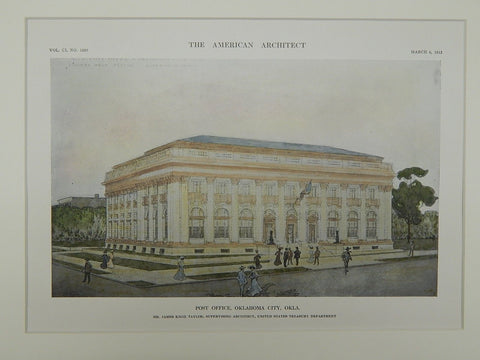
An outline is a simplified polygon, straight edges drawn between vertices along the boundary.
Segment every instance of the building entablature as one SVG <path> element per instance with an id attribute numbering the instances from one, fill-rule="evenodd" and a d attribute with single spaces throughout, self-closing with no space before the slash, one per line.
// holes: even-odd
<path id="1" fill-rule="evenodd" d="M 171 167 L 189 166 L 195 168 L 221 168 L 261 170 L 269 169 L 275 171 L 286 169 L 301 171 L 315 171 L 348 173 L 381 174 L 394 177 L 391 164 L 381 162 L 383 158 L 364 154 L 359 155 L 327 153 L 278 149 L 258 148 L 239 146 L 230 147 L 228 151 L 221 148 L 225 145 L 210 144 L 206 149 L 205 144 L 189 143 L 179 141 L 171 144 L 166 148 L 161 148 L 157 151 L 151 151 L 140 157 L 115 166 L 106 175 L 105 184 L 127 178 L 139 176 L 154 171 Z"/>

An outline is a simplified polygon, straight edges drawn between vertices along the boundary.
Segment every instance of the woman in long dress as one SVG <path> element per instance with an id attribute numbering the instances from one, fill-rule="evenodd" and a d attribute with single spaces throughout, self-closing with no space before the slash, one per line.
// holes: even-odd
<path id="1" fill-rule="evenodd" d="M 109 255 L 108 257 L 106 249 L 103 253 L 102 258 L 102 264 L 101 262 L 100 266 L 102 269 L 106 269 L 107 268 L 107 264 L 109 260 Z"/>
<path id="2" fill-rule="evenodd" d="M 255 266 L 250 266 L 249 269 L 251 270 L 249 276 L 251 283 L 249 290 L 249 296 L 255 296 L 261 293 L 262 291 L 262 289 L 258 283 L 258 275 L 255 271 Z"/>
<path id="3" fill-rule="evenodd" d="M 315 252 L 313 248 L 313 246 L 309 246 L 309 256 L 308 263 L 313 263 L 314 261 L 314 256 Z"/>
<path id="4" fill-rule="evenodd" d="M 174 279 L 179 281 L 183 281 L 185 279 L 184 266 L 184 256 L 180 257 L 177 263 L 178 269 L 175 275 L 174 274 Z"/>
<path id="5" fill-rule="evenodd" d="M 111 251 L 107 265 L 108 268 L 113 269 L 114 267 L 113 258 L 114 260 L 114 253 L 115 252 Z"/>
<path id="6" fill-rule="evenodd" d="M 282 248 L 278 248 L 277 252 L 275 253 L 276 257 L 274 263 L 274 265 L 278 266 L 282 264 L 281 256 L 282 254 Z"/>

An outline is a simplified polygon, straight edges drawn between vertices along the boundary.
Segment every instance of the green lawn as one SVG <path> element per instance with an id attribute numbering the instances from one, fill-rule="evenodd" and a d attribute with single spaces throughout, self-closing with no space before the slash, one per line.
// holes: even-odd
<path id="1" fill-rule="evenodd" d="M 160 270 L 173 269 L 178 267 L 175 265 L 165 264 L 159 263 L 140 260 L 120 258 L 121 257 L 115 257 L 114 262 L 115 265 L 123 266 L 147 271 Z M 94 261 L 102 262 L 102 255 L 92 254 L 90 253 L 80 252 L 78 253 L 72 253 L 68 254 L 68 256 L 85 259 L 87 258 Z"/>
<path id="2" fill-rule="evenodd" d="M 437 249 L 438 243 L 437 245 L 438 240 L 436 239 L 413 239 L 413 240 L 415 244 L 415 250 L 432 250 Z M 402 249 L 407 250 L 409 249 L 409 245 L 406 239 L 397 239 L 399 240 L 394 240 L 393 243 L 394 249 Z"/>

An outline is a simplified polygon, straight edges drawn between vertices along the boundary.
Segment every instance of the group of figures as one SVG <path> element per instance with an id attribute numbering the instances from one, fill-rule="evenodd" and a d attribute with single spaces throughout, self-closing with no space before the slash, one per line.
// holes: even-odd
<path id="1" fill-rule="evenodd" d="M 240 296 L 257 296 L 261 294 L 263 290 L 259 284 L 258 281 L 259 276 L 254 265 L 249 266 L 250 273 L 245 273 L 245 268 L 242 264 L 239 269 L 239 271 L 237 275 L 237 279 L 239 284 L 240 292 Z M 248 285 L 250 279 L 250 287 Z"/>
<path id="2" fill-rule="evenodd" d="M 281 247 L 276 251 L 275 256 L 274 265 L 278 266 L 282 264 L 282 253 L 283 255 L 283 264 L 285 268 L 289 265 L 293 265 L 293 259 L 295 259 L 295 263 L 297 267 L 299 265 L 299 261 L 301 254 L 301 252 L 297 246 L 294 252 L 291 248 L 285 248 L 284 250 Z"/>
<path id="3" fill-rule="evenodd" d="M 107 253 L 107 251 L 106 249 L 103 253 L 102 258 L 102 262 L 99 266 L 103 269 L 110 268 L 108 269 L 113 269 L 114 267 L 114 262 L 113 264 L 114 257 L 114 253 L 112 250 L 110 254 Z"/>

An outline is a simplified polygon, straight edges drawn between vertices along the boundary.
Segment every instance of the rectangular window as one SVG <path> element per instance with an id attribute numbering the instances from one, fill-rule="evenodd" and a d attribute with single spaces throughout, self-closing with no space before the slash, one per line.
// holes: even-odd
<path id="1" fill-rule="evenodd" d="M 329 191 L 329 197 L 333 198 L 337 198 L 337 188 L 330 188 Z"/>
<path id="2" fill-rule="evenodd" d="M 358 198 L 357 197 L 357 189 L 355 188 L 350 188 L 349 191 L 349 198 L 354 199 Z"/>
<path id="3" fill-rule="evenodd" d="M 294 185 L 287 185 L 286 188 L 286 194 L 288 197 L 292 197 L 296 196 L 295 187 Z"/>
<path id="4" fill-rule="evenodd" d="M 240 196 L 241 195 L 250 195 L 250 185 L 248 184 L 242 184 L 239 189 Z"/>
<path id="5" fill-rule="evenodd" d="M 369 195 L 369 199 L 373 199 L 371 200 L 375 199 L 375 190 L 374 188 L 370 188 L 368 192 Z"/>
<path id="6" fill-rule="evenodd" d="M 275 185 L 273 184 L 266 184 L 265 189 L 265 195 L 268 196 L 274 196 L 275 194 Z"/>
<path id="7" fill-rule="evenodd" d="M 215 193 L 220 194 L 226 194 L 226 183 L 224 182 L 217 182 L 215 188 Z"/>
<path id="8" fill-rule="evenodd" d="M 191 192 L 196 193 L 200 193 L 201 191 L 201 181 L 199 180 L 192 180 L 191 185 Z"/>

